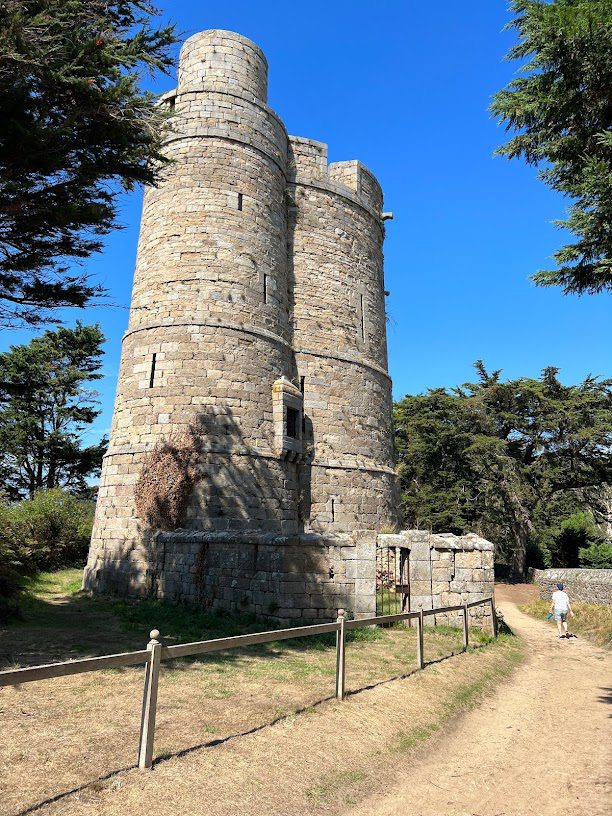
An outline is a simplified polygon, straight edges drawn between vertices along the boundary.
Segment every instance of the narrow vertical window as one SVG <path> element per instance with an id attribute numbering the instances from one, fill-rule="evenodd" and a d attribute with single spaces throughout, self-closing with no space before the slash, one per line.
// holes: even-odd
<path id="1" fill-rule="evenodd" d="M 299 439 L 298 432 L 298 426 L 299 410 L 287 406 L 286 411 L 286 432 L 288 437 L 295 440 Z"/>
<path id="2" fill-rule="evenodd" d="M 333 524 L 335 521 L 335 498 L 331 498 L 331 520 Z"/>
<path id="3" fill-rule="evenodd" d="M 268 275 L 264 273 L 263 278 L 263 300 L 264 304 L 268 302 Z"/>
<path id="4" fill-rule="evenodd" d="M 305 376 L 301 376 L 300 379 L 300 389 L 302 396 L 304 396 L 305 388 Z"/>
<path id="5" fill-rule="evenodd" d="M 242 193 L 238 193 L 238 210 L 241 211 L 243 210 L 243 195 Z"/>
<path id="6" fill-rule="evenodd" d="M 362 340 L 365 341 L 366 337 L 365 317 L 364 300 L 364 295 L 360 293 L 361 317 L 361 328 Z"/>
<path id="7" fill-rule="evenodd" d="M 153 353 L 152 355 L 150 375 L 149 388 L 153 388 L 154 384 L 155 373 L 156 365 L 156 353 Z"/>
<path id="8" fill-rule="evenodd" d="M 302 405 L 302 437 L 304 438 L 306 435 L 306 416 L 303 407 L 303 402 Z M 300 376 L 300 391 L 302 395 L 302 400 L 304 399 L 305 389 L 305 376 Z"/>

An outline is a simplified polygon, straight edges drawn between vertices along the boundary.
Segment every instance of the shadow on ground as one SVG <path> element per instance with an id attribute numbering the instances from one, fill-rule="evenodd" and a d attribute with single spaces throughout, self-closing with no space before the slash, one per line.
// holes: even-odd
<path id="1" fill-rule="evenodd" d="M 187 756 L 201 750 L 213 748 L 259 732 L 304 713 L 312 711 L 336 698 L 332 695 L 317 700 L 307 705 L 248 729 L 219 738 L 202 742 L 174 752 L 165 753 L 156 757 L 153 763 L 153 767 L 173 759 Z M 60 792 L 48 798 L 17 812 L 14 816 L 27 816 L 34 813 L 43 807 L 60 801 L 70 796 L 85 791 L 95 785 L 112 779 L 118 775 L 136 769 L 137 763 L 125 767 L 117 768 L 68 790 Z M 378 682 L 365 685 L 359 688 L 347 690 L 345 697 L 356 696 L 368 690 L 387 685 L 396 681 L 406 679 L 417 672 L 416 667 L 412 671 L 394 676 Z M 462 652 L 453 652 L 440 658 L 425 662 L 425 668 L 444 662 Z M 485 644 L 471 647 L 475 649 L 485 648 Z"/>

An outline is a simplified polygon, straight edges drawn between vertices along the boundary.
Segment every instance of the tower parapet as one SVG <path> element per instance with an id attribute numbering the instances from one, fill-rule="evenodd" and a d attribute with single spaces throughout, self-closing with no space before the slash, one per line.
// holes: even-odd
<path id="1" fill-rule="evenodd" d="M 267 105 L 267 62 L 259 47 L 240 35 L 215 29 L 190 37 L 181 50 L 178 87 L 162 99 L 175 110 L 164 149 L 171 160 L 158 187 L 146 190 L 128 330 L 125 335 L 109 451 L 105 458 L 85 586 L 140 595 L 147 593 L 289 619 L 297 617 L 333 617 L 339 605 L 360 614 L 372 611 L 374 600 L 374 544 L 376 531 L 397 525 L 397 503 L 390 431 L 391 404 L 386 352 L 382 255 L 382 192 L 374 176 L 357 161 L 328 165 L 326 144 L 288 135 L 282 122 Z M 155 520 L 139 517 L 137 494 L 146 488 L 142 481 L 158 451 L 186 433 L 195 443 L 192 482 L 180 522 L 165 530 Z"/>

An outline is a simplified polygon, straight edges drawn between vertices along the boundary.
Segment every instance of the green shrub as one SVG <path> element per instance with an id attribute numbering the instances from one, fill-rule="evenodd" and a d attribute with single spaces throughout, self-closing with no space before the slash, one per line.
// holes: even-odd
<path id="1" fill-rule="evenodd" d="M 598 532 L 590 515 L 582 511 L 578 511 L 566 518 L 561 524 L 555 538 L 554 566 L 565 567 L 577 567 L 579 562 L 579 549 L 588 547 L 598 539 Z"/>
<path id="2" fill-rule="evenodd" d="M 551 566 L 551 554 L 544 536 L 540 536 L 534 535 L 529 541 L 527 545 L 526 560 L 526 566 L 530 568 L 543 569 L 547 568 Z"/>
<path id="3" fill-rule="evenodd" d="M 83 501 L 60 489 L 37 492 L 32 500 L 25 500 L 8 508 L 8 520 L 15 546 L 23 553 L 33 571 L 57 569 L 61 567 L 82 565 L 86 557 L 92 529 L 95 504 L 89 501 Z"/>
<path id="4" fill-rule="evenodd" d="M 608 541 L 593 542 L 588 548 L 581 548 L 579 551 L 580 566 L 602 569 L 612 569 L 612 542 Z"/>
<path id="5" fill-rule="evenodd" d="M 94 502 L 80 500 L 60 489 L 38 492 L 33 498 L 13 505 L 0 505 L 0 620 L 6 620 L 18 614 L 19 595 L 26 578 L 42 570 L 53 570 L 69 566 L 81 566 L 85 560 L 92 530 L 94 507 Z"/>
<path id="6" fill-rule="evenodd" d="M 27 568 L 24 562 L 24 554 L 11 542 L 10 535 L 6 534 L 5 514 L 6 508 L 0 506 L 0 622 L 4 622 L 19 615 L 18 605 L 19 597 L 27 572 Z"/>

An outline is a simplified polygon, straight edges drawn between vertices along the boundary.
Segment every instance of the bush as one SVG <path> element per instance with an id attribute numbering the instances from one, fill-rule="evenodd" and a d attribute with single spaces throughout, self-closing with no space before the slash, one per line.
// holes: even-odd
<path id="1" fill-rule="evenodd" d="M 580 566 L 601 569 L 612 569 L 612 542 L 608 541 L 594 542 L 587 548 L 581 548 L 579 551 Z"/>
<path id="2" fill-rule="evenodd" d="M 526 560 L 526 565 L 528 568 L 545 569 L 551 566 L 551 554 L 549 549 L 543 536 L 535 536 L 527 543 Z"/>
<path id="3" fill-rule="evenodd" d="M 6 526 L 3 522 L 6 508 L 0 508 L 0 622 L 4 622 L 19 615 L 18 598 L 26 576 L 26 566 L 23 559 L 23 555 L 6 534 Z"/>
<path id="4" fill-rule="evenodd" d="M 577 567 L 579 563 L 579 549 L 584 548 L 589 548 L 600 543 L 601 537 L 590 514 L 578 510 L 569 516 L 562 522 L 554 533 L 553 543 L 548 547 L 552 550 L 552 567 Z"/>
<path id="5" fill-rule="evenodd" d="M 86 557 L 92 530 L 95 503 L 88 501 L 83 501 L 60 489 L 37 492 L 32 500 L 25 500 L 8 508 L 8 519 L 15 546 L 25 554 L 30 567 L 34 571 L 58 569 L 62 567 L 82 565 Z"/>
<path id="6" fill-rule="evenodd" d="M 53 570 L 68 566 L 81 566 L 86 557 L 93 524 L 94 502 L 80 500 L 60 489 L 38 492 L 33 499 L 9 506 L 0 504 L 0 621 L 17 615 L 19 595 L 25 579 L 41 570 Z"/>

